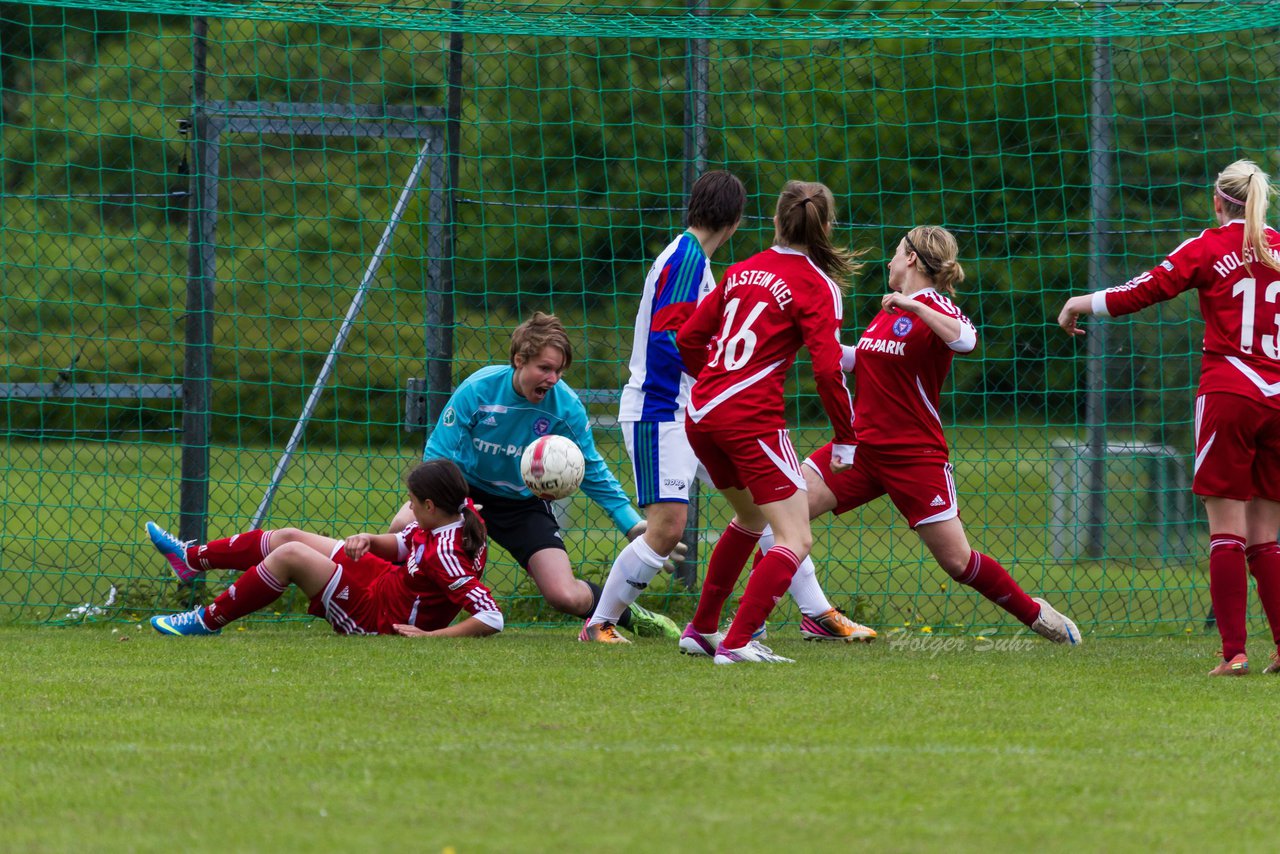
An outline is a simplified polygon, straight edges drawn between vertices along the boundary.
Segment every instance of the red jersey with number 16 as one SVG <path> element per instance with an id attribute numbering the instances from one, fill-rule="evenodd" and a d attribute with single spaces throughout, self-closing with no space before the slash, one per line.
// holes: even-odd
<path id="1" fill-rule="evenodd" d="M 834 429 L 836 443 L 853 443 L 852 405 L 840 366 L 842 352 L 839 339 L 842 304 L 840 288 L 804 254 L 786 247 L 775 246 L 729 268 L 717 288 L 702 301 L 677 334 L 677 344 L 689 375 L 696 377 L 686 414 L 692 422 L 762 433 L 785 428 L 784 407 L 785 378 L 801 345 L 809 349 L 818 393 Z"/>
<path id="2" fill-rule="evenodd" d="M 1198 289 L 1200 310 L 1206 324 L 1199 393 L 1222 392 L 1241 395 L 1280 409 L 1280 273 L 1254 258 L 1252 250 L 1243 248 L 1244 221 L 1235 219 L 1223 226 L 1208 229 L 1181 244 L 1160 265 L 1120 286 L 1095 293 L 1092 306 L 1095 314 L 1123 316 L 1192 289 Z M 1264 233 L 1273 253 L 1280 251 L 1280 234 L 1267 227 Z"/>

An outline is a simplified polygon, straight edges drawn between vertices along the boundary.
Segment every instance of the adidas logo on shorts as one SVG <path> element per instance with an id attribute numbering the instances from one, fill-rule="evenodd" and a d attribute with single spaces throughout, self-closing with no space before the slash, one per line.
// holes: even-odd
<path id="1" fill-rule="evenodd" d="M 349 587 L 344 586 L 339 593 L 337 593 L 334 597 L 335 600 L 347 600 L 349 597 Z"/>
<path id="2" fill-rule="evenodd" d="M 939 495 L 936 495 L 929 505 L 931 507 L 938 507 L 945 506 L 947 502 Z"/>

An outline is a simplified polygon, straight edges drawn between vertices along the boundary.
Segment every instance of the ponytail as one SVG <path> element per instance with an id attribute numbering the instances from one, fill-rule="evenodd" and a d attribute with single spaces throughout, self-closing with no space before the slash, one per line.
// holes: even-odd
<path id="1" fill-rule="evenodd" d="M 1280 259 L 1267 241 L 1265 220 L 1271 196 L 1274 192 L 1268 177 L 1256 164 L 1248 160 L 1238 160 L 1227 166 L 1219 175 L 1215 183 L 1215 193 L 1221 199 L 1224 212 L 1233 215 L 1244 214 L 1244 237 L 1242 247 L 1242 258 L 1252 257 L 1271 269 L 1280 271 Z"/>
<path id="2" fill-rule="evenodd" d="M 786 245 L 799 245 L 805 247 L 806 253 L 815 265 L 843 289 L 860 269 L 862 265 L 856 261 L 866 250 L 855 252 L 833 245 L 829 231 L 835 219 L 835 203 L 830 190 L 822 183 L 789 181 L 784 187 L 778 199 L 775 216 L 779 241 Z"/>
<path id="3" fill-rule="evenodd" d="M 486 530 L 485 525 L 470 497 L 467 497 L 459 511 L 462 517 L 462 543 L 465 553 L 474 560 L 486 544 Z"/>
<path id="4" fill-rule="evenodd" d="M 459 467 L 449 459 L 435 458 L 420 463 L 407 474 L 405 479 L 407 488 L 419 502 L 429 500 L 439 507 L 454 510 L 462 517 L 463 549 L 468 556 L 474 560 L 486 544 L 486 528 L 469 495 L 469 487 Z"/>
<path id="5" fill-rule="evenodd" d="M 958 244 L 954 236 L 947 230 L 939 226 L 919 226 L 909 231 L 905 238 L 908 247 L 917 257 L 918 269 L 931 279 L 935 286 L 944 290 L 954 297 L 956 293 L 956 286 L 964 281 L 965 273 L 958 260 Z"/>

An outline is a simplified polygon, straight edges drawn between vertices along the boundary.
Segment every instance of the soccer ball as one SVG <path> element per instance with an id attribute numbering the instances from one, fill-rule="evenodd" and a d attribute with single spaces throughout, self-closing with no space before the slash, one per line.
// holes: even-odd
<path id="1" fill-rule="evenodd" d="M 572 440 L 559 435 L 545 435 L 526 446 L 521 458 L 521 474 L 525 483 L 535 496 L 545 500 L 554 500 L 568 497 L 578 490 L 584 475 L 585 461 L 582 452 Z"/>

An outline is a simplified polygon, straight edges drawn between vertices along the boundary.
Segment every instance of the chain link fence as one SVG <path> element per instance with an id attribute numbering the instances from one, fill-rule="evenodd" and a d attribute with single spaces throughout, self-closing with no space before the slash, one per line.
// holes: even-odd
<path id="1" fill-rule="evenodd" d="M 79 6 L 0 4 L 0 425 L 4 481 L 0 518 L 0 621 L 59 621 L 137 616 L 202 598 L 233 579 L 214 574 L 196 589 L 177 586 L 141 531 L 148 518 L 196 538 L 291 525 L 334 535 L 383 528 L 401 502 L 400 476 L 420 456 L 425 432 L 451 387 L 480 366 L 506 361 L 509 330 L 536 308 L 557 313 L 571 330 L 577 352 L 567 383 L 587 393 L 599 447 L 627 488 L 632 476 L 613 420 L 646 265 L 680 227 L 685 189 L 702 168 L 729 168 L 748 185 L 748 218 L 716 265 L 745 257 L 770 243 L 772 204 L 786 179 L 823 180 L 837 196 L 840 239 L 871 254 L 845 304 L 849 342 L 877 311 L 889 253 L 910 226 L 940 223 L 957 234 L 968 278 L 957 301 L 980 328 L 980 349 L 957 362 L 943 402 L 964 519 L 974 546 L 1001 559 L 1018 580 L 1099 634 L 1194 631 L 1208 613 L 1202 521 L 1189 493 L 1191 418 L 1201 327 L 1189 297 L 1128 322 L 1095 324 L 1087 352 L 1052 324 L 1066 296 L 1117 283 L 1147 268 L 1210 221 L 1212 176 L 1243 155 L 1275 174 L 1280 11 L 1264 3 L 807 3 L 772 12 L 749 3 L 428 3 L 420 8 L 279 4 L 226 8 L 139 2 Z M 885 500 L 816 524 L 814 558 L 831 599 L 867 623 L 960 631 L 1013 630 L 1000 611 L 948 581 Z M 621 542 L 604 515 L 580 497 L 564 508 L 569 551 L 582 576 L 603 579 Z M 518 623 L 557 621 L 516 565 L 495 549 L 487 578 Z M 802 454 L 828 438 L 806 365 L 797 366 L 789 404 Z M 675 613 L 690 608 L 696 593 L 674 578 L 656 583 L 643 602 Z M 727 518 L 722 501 L 700 497 L 701 561 Z"/>

